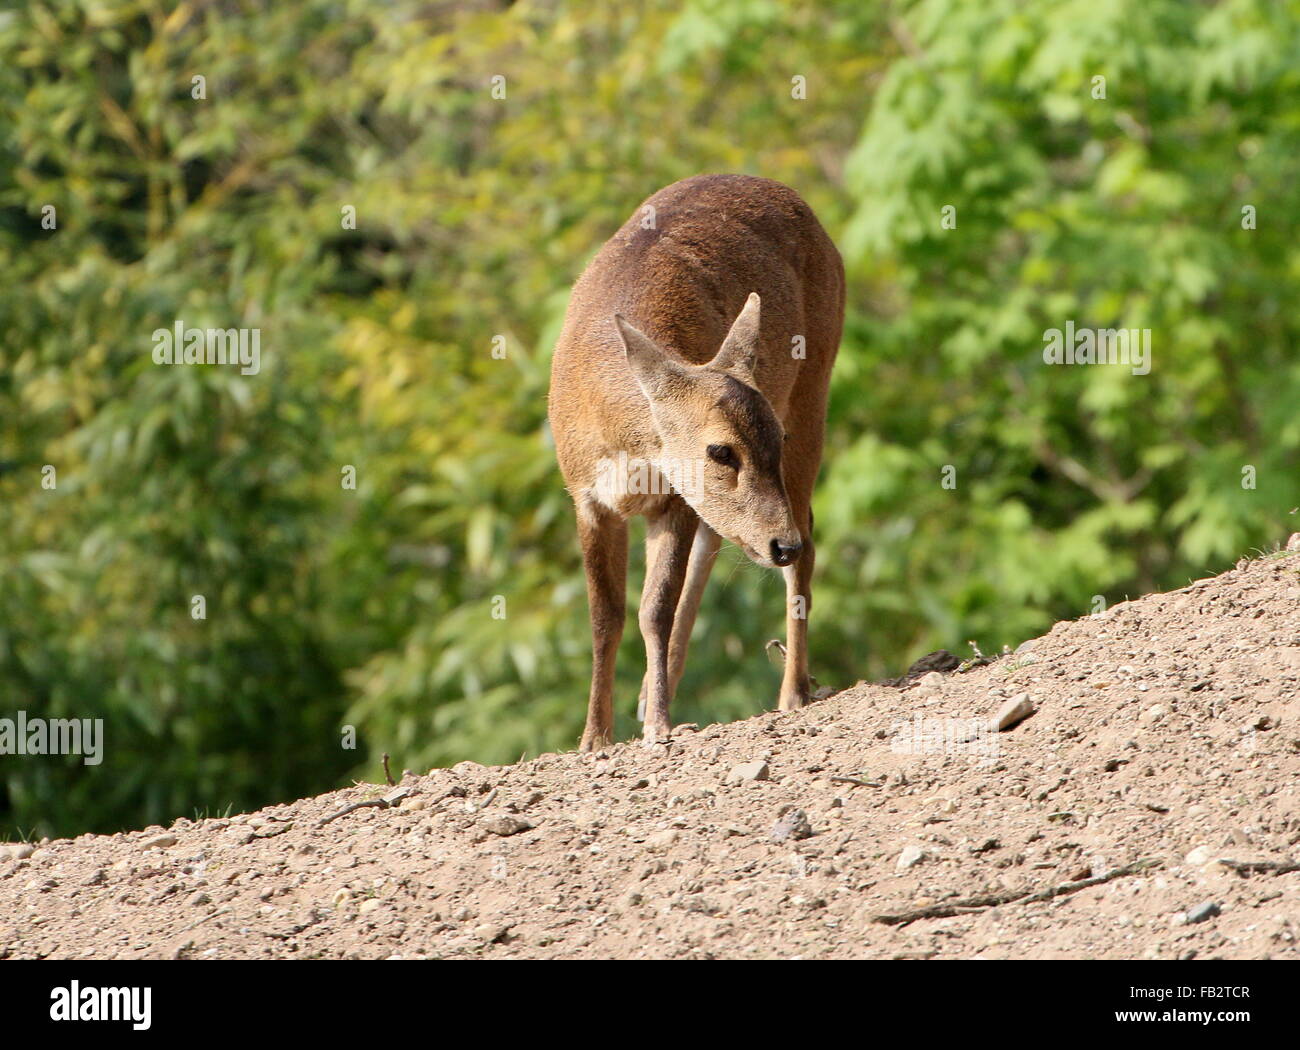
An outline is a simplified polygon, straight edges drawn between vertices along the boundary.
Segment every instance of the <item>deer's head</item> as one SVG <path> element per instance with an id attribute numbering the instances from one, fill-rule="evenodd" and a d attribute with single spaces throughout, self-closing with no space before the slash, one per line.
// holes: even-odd
<path id="1" fill-rule="evenodd" d="M 801 549 L 801 535 L 793 519 L 782 476 L 784 429 L 770 403 L 754 384 L 754 372 L 759 343 L 760 297 L 751 294 L 714 358 L 705 365 L 688 365 L 670 356 L 652 340 L 620 315 L 613 317 L 633 375 L 648 404 L 661 449 L 654 463 L 675 489 L 715 532 L 739 546 L 753 561 L 768 568 L 793 564 Z"/>

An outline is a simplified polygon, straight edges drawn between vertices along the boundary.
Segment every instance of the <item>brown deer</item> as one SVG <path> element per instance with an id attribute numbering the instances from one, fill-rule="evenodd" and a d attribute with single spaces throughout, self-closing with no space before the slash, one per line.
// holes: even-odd
<path id="1" fill-rule="evenodd" d="M 606 244 L 576 282 L 553 360 L 549 416 L 561 470 L 575 506 L 586 575 L 593 640 L 593 670 L 583 751 L 612 743 L 614 665 L 626 615 L 627 518 L 640 513 L 648 519 L 646 576 L 638 618 L 648 657 L 641 707 L 647 744 L 668 739 L 670 703 L 683 670 L 690 634 L 721 537 L 729 540 L 760 566 L 782 568 L 787 590 L 787 648 L 778 708 L 796 710 L 810 699 L 806 629 L 814 554 L 810 501 L 820 463 L 829 377 L 841 337 L 845 279 L 839 253 L 807 204 L 791 188 L 767 179 L 724 173 L 686 178 L 650 196 Z"/>

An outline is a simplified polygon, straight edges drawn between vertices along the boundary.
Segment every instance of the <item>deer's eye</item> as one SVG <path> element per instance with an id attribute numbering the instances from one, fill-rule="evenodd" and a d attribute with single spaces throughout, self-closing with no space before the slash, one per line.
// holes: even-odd
<path id="1" fill-rule="evenodd" d="M 707 447 L 706 451 L 710 459 L 722 465 L 738 469 L 739 462 L 734 450 L 728 445 L 712 444 Z"/>

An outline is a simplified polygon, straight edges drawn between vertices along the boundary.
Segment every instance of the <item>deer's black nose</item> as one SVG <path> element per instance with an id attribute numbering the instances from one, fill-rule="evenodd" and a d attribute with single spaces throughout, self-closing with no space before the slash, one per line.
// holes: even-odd
<path id="1" fill-rule="evenodd" d="M 802 542 L 797 542 L 792 545 L 782 544 L 778 539 L 772 539 L 770 546 L 771 557 L 776 566 L 786 566 L 792 564 L 797 558 L 802 548 Z"/>

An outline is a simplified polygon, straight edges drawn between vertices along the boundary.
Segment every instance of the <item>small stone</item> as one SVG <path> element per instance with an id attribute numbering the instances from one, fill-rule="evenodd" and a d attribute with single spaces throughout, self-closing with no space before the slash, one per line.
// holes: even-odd
<path id="1" fill-rule="evenodd" d="M 21 860 L 29 858 L 35 853 L 35 847 L 28 843 L 23 843 L 11 848 L 11 855 L 13 860 Z"/>
<path id="2" fill-rule="evenodd" d="M 916 866 L 926 859 L 926 853 L 921 847 L 913 845 L 905 848 L 901 853 L 896 863 L 896 870 L 901 872 Z"/>
<path id="3" fill-rule="evenodd" d="M 647 836 L 645 842 L 646 848 L 653 850 L 660 850 L 669 848 L 679 840 L 681 834 L 675 829 L 666 829 Z"/>
<path id="4" fill-rule="evenodd" d="M 476 927 L 473 932 L 476 938 L 486 944 L 496 943 L 504 938 L 509 929 L 508 926 L 497 924 L 483 924 Z"/>
<path id="5" fill-rule="evenodd" d="M 813 830 L 806 814 L 802 809 L 791 808 L 779 817 L 773 826 L 769 836 L 772 841 L 779 843 L 791 840 L 802 840 L 813 836 Z"/>
<path id="6" fill-rule="evenodd" d="M 508 837 L 532 829 L 535 825 L 526 819 L 508 815 L 485 819 L 481 823 L 481 827 L 491 833 L 503 837 Z"/>
<path id="7" fill-rule="evenodd" d="M 1193 849 L 1185 856 L 1184 863 L 1190 866 L 1197 867 L 1203 866 L 1213 858 L 1209 847 L 1204 844 Z"/>
<path id="8" fill-rule="evenodd" d="M 727 776 L 726 781 L 727 785 L 733 785 L 748 782 L 769 780 L 769 768 L 766 762 L 758 760 L 752 762 L 738 764 L 732 767 Z"/>
<path id="9" fill-rule="evenodd" d="M 1202 922 L 1221 914 L 1221 906 L 1215 902 L 1206 902 L 1186 912 L 1186 922 L 1192 924 Z"/>
<path id="10" fill-rule="evenodd" d="M 107 874 L 104 868 L 98 868 L 88 877 L 83 881 L 82 885 L 88 887 L 102 885 L 107 881 Z"/>
<path id="11" fill-rule="evenodd" d="M 357 912 L 361 915 L 368 914 L 378 909 L 382 903 L 380 899 L 376 898 L 368 898 L 362 902 Z"/>
<path id="12" fill-rule="evenodd" d="M 1005 731 L 1013 727 L 1024 719 L 1035 713 L 1036 709 L 1028 693 L 1022 692 L 1003 703 L 990 721 L 988 727 L 990 731 Z"/>
<path id="13" fill-rule="evenodd" d="M 1145 710 L 1140 714 L 1139 718 L 1144 721 L 1151 722 L 1158 722 L 1164 719 L 1168 713 L 1168 709 L 1161 704 L 1155 704 Z"/>
<path id="14" fill-rule="evenodd" d="M 939 671 L 929 671 L 918 679 L 915 685 L 915 689 L 919 692 L 928 694 L 932 693 L 941 692 L 944 681 L 944 677 Z"/>
<path id="15" fill-rule="evenodd" d="M 1288 539 L 1285 549 L 1289 552 L 1300 552 L 1300 532 L 1292 534 Z"/>
<path id="16" fill-rule="evenodd" d="M 334 908 L 338 909 L 350 901 L 352 896 L 349 890 L 341 888 L 333 895 L 332 902 Z"/>
<path id="17" fill-rule="evenodd" d="M 166 848 L 175 845 L 178 841 L 177 836 L 170 834 L 162 834 L 151 837 L 140 843 L 140 848 L 144 850 Z"/>

